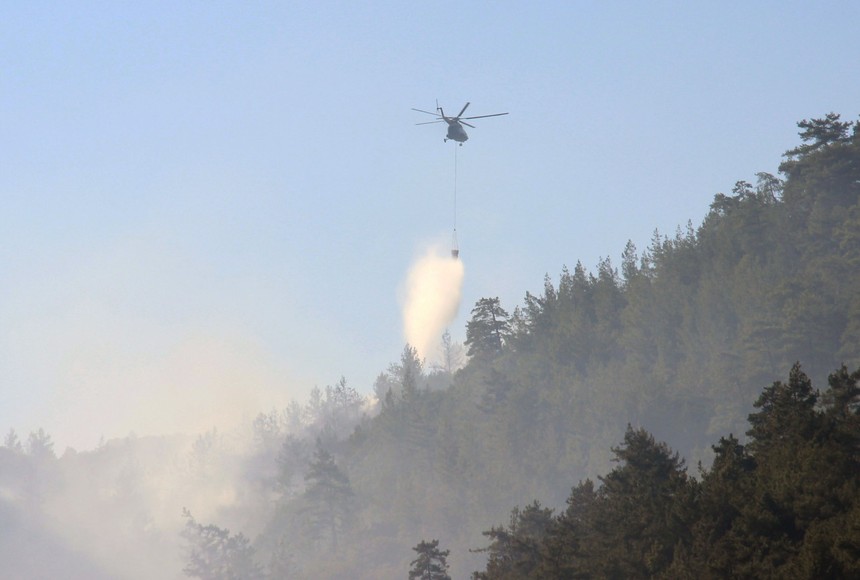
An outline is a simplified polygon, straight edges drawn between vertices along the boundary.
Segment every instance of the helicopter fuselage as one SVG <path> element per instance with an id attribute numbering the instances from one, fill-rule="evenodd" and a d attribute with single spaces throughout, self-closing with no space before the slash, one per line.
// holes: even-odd
<path id="1" fill-rule="evenodd" d="M 432 123 L 446 122 L 448 126 L 445 142 L 450 139 L 456 141 L 461 145 L 469 138 L 463 126 L 474 128 L 474 126 L 465 120 L 479 119 L 507 115 L 508 112 L 466 117 L 462 116 L 471 103 L 467 102 L 456 116 L 446 116 L 442 108 L 437 104 L 436 113 L 419 109 L 412 110 L 437 117 L 432 121 L 417 123 L 417 125 L 434 124 Z"/>
<path id="2" fill-rule="evenodd" d="M 468 136 L 463 127 L 458 121 L 450 118 L 445 118 L 445 121 L 448 123 L 447 138 L 458 142 L 462 143 L 468 140 Z"/>

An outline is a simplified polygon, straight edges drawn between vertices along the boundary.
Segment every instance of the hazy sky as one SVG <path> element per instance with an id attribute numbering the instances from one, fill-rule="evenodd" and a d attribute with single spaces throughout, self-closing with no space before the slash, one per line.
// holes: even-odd
<path id="1" fill-rule="evenodd" d="M 444 125 L 413 126 L 427 118 L 409 108 L 458 110 L 468 100 L 474 115 L 510 111 L 507 117 L 479 120 L 458 155 L 458 236 L 465 273 L 463 303 L 451 333 L 462 342 L 470 307 L 481 297 L 498 296 L 511 311 L 528 291 L 541 292 L 543 277 L 579 260 L 590 269 L 607 254 L 617 263 L 628 238 L 644 249 L 655 227 L 668 234 L 691 219 L 698 226 L 713 196 L 760 171 L 775 172 L 783 151 L 797 144 L 795 122 L 834 111 L 851 120 L 860 112 L 858 2 L 650 3 L 564 2 L 516 3 L 188 2 L 5 2 L 0 15 L 0 431 L 45 428 L 60 446 L 94 447 L 99 437 L 209 427 L 229 417 L 249 415 L 345 377 L 351 385 L 368 394 L 375 376 L 397 358 L 404 344 L 400 298 L 409 266 L 433 242 L 449 243 L 452 225 L 454 143 L 443 143 Z"/>

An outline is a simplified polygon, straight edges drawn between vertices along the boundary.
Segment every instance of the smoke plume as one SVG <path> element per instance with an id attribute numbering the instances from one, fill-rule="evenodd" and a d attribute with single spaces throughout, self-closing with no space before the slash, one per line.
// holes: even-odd
<path id="1" fill-rule="evenodd" d="M 456 316 L 460 303 L 464 272 L 464 267 L 461 260 L 453 258 L 439 246 L 434 246 L 427 249 L 425 253 L 411 266 L 406 279 L 403 303 L 403 318 L 405 338 L 410 345 L 417 349 L 419 357 L 429 359 L 431 363 L 438 357 L 436 345 L 440 342 L 444 330 Z"/>

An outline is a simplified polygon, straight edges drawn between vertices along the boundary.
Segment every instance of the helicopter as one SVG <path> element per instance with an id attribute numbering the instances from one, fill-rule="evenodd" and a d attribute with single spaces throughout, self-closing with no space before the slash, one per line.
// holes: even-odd
<path id="1" fill-rule="evenodd" d="M 447 135 L 444 141 L 446 142 L 450 139 L 459 142 L 460 147 L 468 138 L 468 136 L 462 125 L 474 128 L 476 127 L 464 121 L 474 119 L 506 115 L 509 114 L 507 112 L 494 114 L 468 117 L 461 117 L 469 106 L 470 102 L 466 103 L 457 116 L 451 117 L 445 115 L 443 110 L 437 103 L 436 113 L 413 108 L 412 110 L 423 113 L 433 115 L 440 118 L 432 121 L 415 124 L 420 125 L 436 123 L 445 121 L 448 125 Z"/>

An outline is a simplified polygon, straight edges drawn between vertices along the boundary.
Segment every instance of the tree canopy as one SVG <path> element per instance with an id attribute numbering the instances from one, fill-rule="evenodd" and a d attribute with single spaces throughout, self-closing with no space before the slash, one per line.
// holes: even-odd
<path id="1" fill-rule="evenodd" d="M 856 391 L 860 370 L 850 373 L 843 367 L 829 376 L 829 388 L 820 398 L 801 368 L 795 364 L 787 382 L 766 387 L 755 404 L 759 411 L 749 415 L 751 442 L 745 446 L 732 436 L 720 438 L 710 470 L 702 470 L 700 482 L 688 477 L 680 456 L 642 429 L 628 428 L 622 445 L 613 449 L 618 465 L 604 477 L 598 490 L 587 480 L 571 491 L 566 512 L 554 517 L 537 504 L 523 512 L 514 508 L 509 528 L 492 528 L 484 534 L 492 539 L 486 570 L 473 574 L 476 579 L 552 578 L 848 578 L 860 575 L 860 466 L 857 448 L 857 421 L 860 415 Z M 847 408 L 842 402 L 845 393 L 851 393 Z M 537 517 L 538 525 L 524 525 Z"/>

